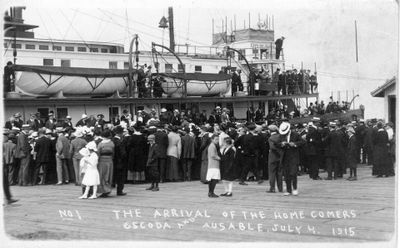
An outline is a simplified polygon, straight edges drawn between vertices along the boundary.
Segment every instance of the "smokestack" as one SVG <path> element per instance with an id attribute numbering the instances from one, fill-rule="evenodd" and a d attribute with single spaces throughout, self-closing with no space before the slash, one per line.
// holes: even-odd
<path id="1" fill-rule="evenodd" d="M 174 8 L 170 7 L 168 9 L 169 17 L 168 15 L 169 21 L 168 19 L 169 25 L 170 47 L 170 48 L 173 52 L 175 47 L 174 34 L 174 28 L 173 13 L 173 9 Z"/>

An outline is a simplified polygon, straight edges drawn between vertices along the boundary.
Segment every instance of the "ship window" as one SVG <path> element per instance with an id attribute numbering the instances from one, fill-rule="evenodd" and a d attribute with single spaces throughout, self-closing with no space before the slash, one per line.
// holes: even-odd
<path id="1" fill-rule="evenodd" d="M 46 66 L 53 66 L 54 64 L 54 60 L 52 59 L 43 59 L 43 65 Z"/>
<path id="2" fill-rule="evenodd" d="M 8 48 L 8 44 L 6 43 L 4 43 L 4 48 Z"/>
<path id="3" fill-rule="evenodd" d="M 117 62 L 115 61 L 110 61 L 109 64 L 109 69 L 118 69 Z"/>
<path id="4" fill-rule="evenodd" d="M 71 65 L 71 61 L 69 60 L 61 60 L 61 67 L 70 67 Z"/>
<path id="5" fill-rule="evenodd" d="M 101 48 L 101 53 L 108 53 L 108 49 L 105 48 Z"/>
<path id="6" fill-rule="evenodd" d="M 245 51 L 247 51 L 245 49 L 241 49 L 238 51 L 242 54 L 238 56 L 238 60 L 244 60 L 244 58 L 246 55 Z"/>
<path id="7" fill-rule="evenodd" d="M 57 120 L 59 121 L 63 121 L 67 118 L 65 117 L 68 116 L 68 108 L 57 108 Z"/>
<path id="8" fill-rule="evenodd" d="M 65 51 L 74 51 L 75 50 L 74 47 L 68 46 L 66 46 L 65 49 Z"/>
<path id="9" fill-rule="evenodd" d="M 11 47 L 14 48 L 21 49 L 22 45 L 20 44 L 15 44 L 13 42 Z"/>
<path id="10" fill-rule="evenodd" d="M 111 122 L 112 120 L 112 118 L 117 116 L 118 114 L 119 116 L 119 107 L 109 107 L 109 117 Z"/>
<path id="11" fill-rule="evenodd" d="M 25 50 L 26 49 L 34 50 L 35 49 L 35 45 L 30 44 L 26 44 L 25 46 Z"/>
<path id="12" fill-rule="evenodd" d="M 195 72 L 202 72 L 202 66 L 195 66 Z"/>
<path id="13" fill-rule="evenodd" d="M 49 50 L 49 46 L 47 45 L 39 45 L 39 50 Z"/>
<path id="14" fill-rule="evenodd" d="M 86 47 L 78 47 L 78 52 L 86 52 Z"/>
<path id="15" fill-rule="evenodd" d="M 98 48 L 90 48 L 90 52 L 99 52 Z"/>
<path id="16" fill-rule="evenodd" d="M 111 47 L 110 49 L 110 53 L 117 53 L 117 51 L 116 47 Z"/>
<path id="17" fill-rule="evenodd" d="M 129 69 L 129 62 L 124 62 L 124 69 Z"/>
<path id="18" fill-rule="evenodd" d="M 61 51 L 62 50 L 61 46 L 53 46 L 53 50 L 56 51 Z"/>
<path id="19" fill-rule="evenodd" d="M 181 64 L 178 64 L 178 71 L 179 73 L 183 73 L 185 69 L 185 65 L 182 66 Z"/>
<path id="20" fill-rule="evenodd" d="M 165 64 L 165 72 L 168 73 L 172 73 L 173 67 L 173 65 L 171 64 Z"/>

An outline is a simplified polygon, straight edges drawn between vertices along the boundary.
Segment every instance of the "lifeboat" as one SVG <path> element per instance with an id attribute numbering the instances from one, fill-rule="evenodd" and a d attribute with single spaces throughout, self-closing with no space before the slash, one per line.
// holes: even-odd
<path id="1" fill-rule="evenodd" d="M 223 95 L 229 92 L 230 87 L 231 83 L 231 76 L 227 74 L 198 73 L 161 73 L 157 75 L 161 82 L 164 92 L 170 97 L 183 97 L 185 89 L 184 87 L 186 82 L 187 96 L 216 96 Z"/>
<path id="2" fill-rule="evenodd" d="M 33 96 L 52 96 L 62 91 L 65 96 L 71 95 L 72 96 L 89 95 L 91 96 L 112 94 L 117 91 L 121 93 L 126 93 L 129 85 L 128 80 L 130 70 L 66 67 L 38 66 L 24 65 L 15 65 L 14 69 L 16 72 L 16 82 L 15 84 L 17 92 Z M 230 88 L 231 76 L 226 74 L 196 73 L 162 73 L 151 75 L 159 78 L 162 83 L 163 91 L 170 97 L 179 97 L 183 96 L 185 82 L 187 87 L 187 96 L 213 96 L 226 94 Z"/>

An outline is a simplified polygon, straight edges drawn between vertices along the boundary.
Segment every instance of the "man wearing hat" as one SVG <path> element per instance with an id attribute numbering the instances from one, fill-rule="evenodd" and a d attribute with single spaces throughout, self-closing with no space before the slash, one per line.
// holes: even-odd
<path id="1" fill-rule="evenodd" d="M 48 116 L 50 118 L 46 121 L 45 126 L 47 128 L 53 130 L 56 128 L 57 122 L 56 118 L 54 117 L 54 113 L 50 112 Z"/>
<path id="2" fill-rule="evenodd" d="M 16 144 L 12 141 L 15 137 L 14 133 L 12 133 L 9 131 L 4 130 L 3 133 L 3 170 L 4 168 L 3 172 L 7 175 L 4 175 L 3 180 L 3 184 L 5 180 L 10 184 L 7 185 L 14 185 L 16 184 L 14 178 L 15 178 L 14 173 L 15 175 L 16 163 L 15 159 L 16 151 Z"/>
<path id="3" fill-rule="evenodd" d="M 173 113 L 173 117 L 172 115 L 171 118 L 169 121 L 170 124 L 174 126 L 180 126 L 181 124 L 181 119 L 179 110 L 175 109 Z"/>
<path id="4" fill-rule="evenodd" d="M 250 133 L 245 134 L 243 138 L 242 149 L 244 167 L 241 174 L 240 179 L 240 185 L 248 185 L 244 182 L 248 174 L 251 170 L 255 176 L 256 180 L 258 180 L 260 184 L 262 181 L 259 174 L 258 169 L 258 159 L 262 153 L 262 147 L 263 143 L 259 142 L 258 135 L 256 131 L 256 127 L 255 123 L 249 123 L 247 127 Z"/>
<path id="5" fill-rule="evenodd" d="M 344 141 L 343 137 L 336 128 L 336 123 L 334 122 L 330 122 L 329 125 L 329 133 L 325 139 L 323 140 L 326 144 L 327 148 L 326 149 L 326 156 L 327 170 L 328 176 L 325 180 L 332 180 L 332 173 L 334 173 L 333 178 L 334 179 L 341 177 L 340 172 L 340 167 L 341 165 L 339 164 L 340 158 L 345 153 L 344 149 L 346 146 L 345 139 Z"/>
<path id="6" fill-rule="evenodd" d="M 156 150 L 157 145 L 155 142 L 155 136 L 153 135 L 149 135 L 148 137 L 148 141 L 150 145 L 148 155 L 146 166 L 149 173 L 150 178 L 151 182 L 151 186 L 145 190 L 158 191 L 159 191 L 159 187 L 158 187 L 160 175 L 158 165 L 158 157 L 157 148 Z"/>
<path id="7" fill-rule="evenodd" d="M 187 127 L 183 130 L 185 135 L 181 137 L 182 152 L 181 157 L 181 161 L 183 172 L 183 178 L 184 182 L 186 180 L 191 181 L 192 177 L 192 167 L 193 161 L 195 158 L 196 145 L 195 138 L 190 135 L 190 129 L 191 128 Z"/>
<path id="8" fill-rule="evenodd" d="M 78 129 L 74 134 L 75 138 L 71 141 L 69 154 L 71 155 L 74 169 L 75 179 L 75 184 L 76 186 L 80 186 L 82 180 L 80 168 L 80 161 L 83 157 L 79 151 L 87 145 L 87 140 L 83 139 L 83 135 L 82 130 Z"/>
<path id="9" fill-rule="evenodd" d="M 39 128 L 36 116 L 36 114 L 32 113 L 30 115 L 30 119 L 27 121 L 28 122 L 26 123 L 30 125 L 30 129 L 36 131 L 38 131 L 38 127 Z"/>
<path id="10" fill-rule="evenodd" d="M 104 128 L 104 126 L 106 123 L 104 119 L 104 115 L 102 114 L 98 114 L 97 117 L 95 124 L 95 127 L 97 127 L 101 129 L 102 131 Z"/>
<path id="11" fill-rule="evenodd" d="M 358 155 L 360 155 L 362 149 L 362 159 L 361 164 L 365 164 L 366 162 L 366 154 L 363 144 L 364 146 L 364 140 L 366 132 L 366 128 L 364 119 L 360 119 L 360 120 L 357 127 L 355 129 L 355 134 L 357 141 L 358 147 Z"/>
<path id="12" fill-rule="evenodd" d="M 287 192 L 283 195 L 298 195 L 297 184 L 297 179 L 298 167 L 300 163 L 299 152 L 300 152 L 299 148 L 305 144 L 305 140 L 303 140 L 297 132 L 291 131 L 291 125 L 287 122 L 282 122 L 279 128 L 280 141 L 277 145 L 282 151 L 281 164 L 284 178 L 285 178 Z"/>
<path id="13" fill-rule="evenodd" d="M 10 174 L 9 168 L 13 168 L 15 152 L 16 145 L 12 142 L 12 140 L 8 138 L 7 133 L 4 132 L 3 135 L 3 166 L 3 189 L 4 195 L 7 201 L 7 204 L 11 204 L 17 201 L 19 200 L 17 200 L 12 198 L 9 186 L 10 186 L 9 179 L 9 172 Z"/>
<path id="14" fill-rule="evenodd" d="M 321 179 L 318 174 L 319 172 L 319 160 L 318 158 L 320 146 L 322 141 L 321 138 L 320 134 L 317 129 L 313 122 L 309 122 L 308 125 L 308 131 L 306 135 L 306 142 L 307 142 L 305 147 L 307 162 L 309 166 L 309 174 L 310 178 L 314 180 L 318 180 Z"/>
<path id="15" fill-rule="evenodd" d="M 269 144 L 268 163 L 269 178 L 270 188 L 267 192 L 270 193 L 275 193 L 275 180 L 277 183 L 277 185 L 279 192 L 283 192 L 282 177 L 282 169 L 280 164 L 280 160 L 282 155 L 282 151 L 277 145 L 280 141 L 280 136 L 278 132 L 278 127 L 275 125 L 270 125 L 269 124 L 268 129 L 270 133 L 270 137 L 268 140 Z"/>
<path id="16" fill-rule="evenodd" d="M 127 175 L 127 162 L 128 158 L 127 153 L 127 138 L 124 138 L 123 134 L 124 130 L 121 126 L 116 126 L 113 131 L 114 131 L 115 135 L 112 140 L 114 144 L 114 155 L 113 159 L 114 171 L 114 181 L 116 185 L 117 191 L 117 195 L 120 196 L 127 195 L 123 191 L 125 182 Z"/>
<path id="17" fill-rule="evenodd" d="M 72 120 L 71 116 L 66 116 L 66 118 L 63 123 L 62 127 L 69 133 L 71 133 L 74 128 L 71 120 Z"/>
<path id="18" fill-rule="evenodd" d="M 41 116 L 40 112 L 38 112 L 34 115 L 36 115 L 36 119 L 37 125 L 39 129 L 45 127 L 45 124 L 41 118 Z"/>
<path id="19" fill-rule="evenodd" d="M 58 138 L 56 142 L 56 162 L 57 178 L 58 180 L 57 185 L 61 185 L 64 181 L 67 185 L 69 182 L 69 176 L 67 160 L 69 158 L 70 146 L 69 140 L 65 136 L 65 130 L 61 127 L 59 127 L 55 130 L 58 134 Z"/>
<path id="20" fill-rule="evenodd" d="M 42 168 L 43 174 L 40 183 L 42 185 L 46 183 L 49 161 L 50 161 L 49 157 L 51 148 L 51 141 L 45 136 L 45 132 L 42 128 L 38 132 L 38 136 L 39 136 L 35 143 L 34 150 L 36 153 L 36 162 L 34 171 L 32 179 L 32 182 L 35 186 L 38 182 L 37 181 L 38 175 L 39 177 L 40 168 Z"/>
<path id="21" fill-rule="evenodd" d="M 76 123 L 76 127 L 83 126 L 87 126 L 88 118 L 87 114 L 83 113 L 85 114 L 82 114 L 82 118 Z"/>
<path id="22" fill-rule="evenodd" d="M 357 157 L 358 155 L 358 146 L 356 138 L 354 134 L 355 134 L 355 131 L 352 126 L 347 129 L 347 134 L 349 137 L 349 139 L 347 147 L 347 163 L 350 169 L 350 177 L 346 180 L 352 181 L 357 180 L 357 166 L 359 157 Z"/>
<path id="23" fill-rule="evenodd" d="M 168 136 L 167 134 L 163 129 L 162 123 L 157 126 L 157 131 L 154 133 L 156 146 L 155 149 L 157 149 L 158 159 L 158 163 L 160 175 L 160 182 L 162 183 L 165 181 L 166 177 L 167 156 L 168 142 Z"/>
<path id="24" fill-rule="evenodd" d="M 278 39 L 275 41 L 276 51 L 276 59 L 279 59 L 280 57 L 280 53 L 282 49 L 283 43 L 283 42 L 285 38 L 282 35 L 282 37 Z"/>
<path id="25" fill-rule="evenodd" d="M 23 122 L 22 118 L 21 120 L 22 115 L 18 112 L 19 113 L 14 114 L 13 126 L 20 128 L 22 128 Z"/>
<path id="26" fill-rule="evenodd" d="M 164 125 L 169 123 L 169 116 L 166 108 L 162 108 L 161 111 L 159 119 L 161 123 L 162 124 Z"/>
<path id="27" fill-rule="evenodd" d="M 30 182 L 29 165 L 31 157 L 30 153 L 31 151 L 31 147 L 28 140 L 29 125 L 28 124 L 24 124 L 23 126 L 22 124 L 22 130 L 18 136 L 17 139 L 16 154 L 16 158 L 18 158 L 20 163 L 20 166 L 18 175 L 19 179 L 18 184 L 21 186 L 26 186 L 30 184 Z"/>

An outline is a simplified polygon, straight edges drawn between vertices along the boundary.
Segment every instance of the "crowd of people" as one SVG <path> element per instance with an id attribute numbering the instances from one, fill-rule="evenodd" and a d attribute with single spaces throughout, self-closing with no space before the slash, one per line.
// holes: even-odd
<path id="1" fill-rule="evenodd" d="M 249 83 L 251 78 L 254 82 L 254 95 L 264 95 L 270 92 L 274 95 L 312 94 L 317 92 L 318 85 L 317 80 L 317 73 L 312 74 L 310 70 L 302 69 L 298 71 L 297 69 L 283 71 L 279 68 L 271 75 L 269 71 L 261 67 L 261 69 L 253 69 L 249 76 L 248 83 L 249 88 L 247 91 L 251 92 Z M 236 95 L 238 91 L 239 92 L 244 90 L 241 73 L 242 73 L 240 69 L 237 70 L 232 72 L 232 96 Z M 269 87 L 267 90 L 263 91 L 266 87 L 263 87 L 263 85 L 271 85 L 274 87 Z"/>
<path id="2" fill-rule="evenodd" d="M 240 185 L 247 185 L 246 181 L 253 180 L 261 183 L 265 180 L 269 180 L 268 192 L 283 192 L 283 179 L 286 183 L 286 195 L 298 195 L 297 176 L 306 172 L 312 180 L 321 179 L 320 172 L 321 168 L 327 172 L 326 180 L 339 179 L 350 169 L 350 176 L 347 180 L 357 180 L 357 163 L 373 164 L 372 174 L 378 177 L 394 175 L 394 160 L 395 148 L 393 124 L 373 120 L 366 122 L 362 120 L 346 123 L 342 121 L 325 122 L 314 116 L 309 123 L 293 125 L 285 117 L 258 121 L 250 118 L 246 123 L 233 122 L 228 109 L 217 107 L 212 115 L 199 117 L 198 122 L 188 110 L 183 114 L 176 109 L 171 113 L 164 108 L 159 115 L 154 109 L 148 114 L 141 110 L 133 117 L 125 110 L 121 117 L 117 116 L 110 122 L 105 122 L 103 114 L 89 117 L 85 114 L 74 126 L 69 115 L 63 123 L 56 120 L 53 113 L 49 113 L 49 118 L 45 123 L 34 113 L 27 122 L 21 121 L 21 116 L 18 112 L 5 124 L 3 149 L 4 181 L 11 185 L 30 186 L 41 184 L 52 184 L 61 185 L 73 182 L 78 186 L 82 186 L 83 198 L 107 197 L 115 186 L 117 195 L 125 195 L 124 183 L 152 183 L 148 190 L 159 191 L 159 183 L 198 180 L 209 185 L 209 197 L 218 197 L 214 190 L 218 181 L 223 179 L 225 190 L 222 196 L 232 196 L 232 184 L 237 179 Z"/>

